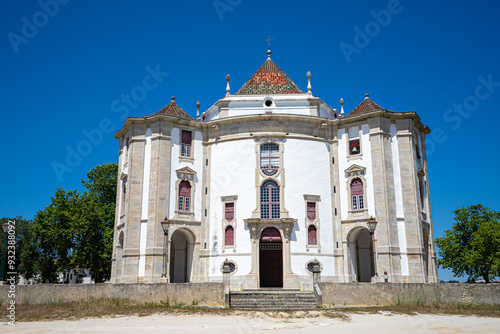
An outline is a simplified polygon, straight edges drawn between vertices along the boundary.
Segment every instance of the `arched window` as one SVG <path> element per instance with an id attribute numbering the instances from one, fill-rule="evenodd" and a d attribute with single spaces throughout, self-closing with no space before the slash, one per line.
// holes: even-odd
<path id="1" fill-rule="evenodd" d="M 225 246 L 230 246 L 234 245 L 234 230 L 232 226 L 227 226 L 227 227 L 225 231 Z"/>
<path id="2" fill-rule="evenodd" d="M 314 225 L 310 225 L 308 229 L 308 244 L 311 245 L 317 245 L 317 230 L 315 226 Z"/>
<path id="3" fill-rule="evenodd" d="M 361 180 L 362 179 L 357 178 L 351 182 L 351 190 L 352 206 L 352 210 L 359 210 L 364 209 L 364 205 L 363 184 Z"/>
<path id="4" fill-rule="evenodd" d="M 276 219 L 280 218 L 280 196 L 279 192 L 280 190 L 278 184 L 274 181 L 268 179 L 261 187 L 261 194 L 260 198 L 261 206 L 261 219 Z"/>
<path id="5" fill-rule="evenodd" d="M 179 211 L 185 211 L 189 212 L 190 210 L 191 198 L 191 187 L 189 183 L 189 182 L 184 180 L 180 182 L 179 187 Z"/>
<path id="6" fill-rule="evenodd" d="M 279 145 L 275 144 L 267 143 L 269 144 L 264 144 L 260 146 L 260 167 L 263 173 L 267 175 L 272 175 L 276 174 L 279 168 Z"/>

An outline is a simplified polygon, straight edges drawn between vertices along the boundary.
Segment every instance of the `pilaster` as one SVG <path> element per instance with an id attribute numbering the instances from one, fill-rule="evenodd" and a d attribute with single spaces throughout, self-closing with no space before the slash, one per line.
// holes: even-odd
<path id="1" fill-rule="evenodd" d="M 376 219 L 378 223 L 375 232 L 377 240 L 377 270 L 379 275 L 383 274 L 384 270 L 388 272 L 389 282 L 402 282 L 400 256 L 397 226 L 395 191 L 394 183 L 392 153 L 391 146 L 390 119 L 380 117 L 368 119 L 370 130 L 370 138 L 372 161 L 372 168 Z"/>

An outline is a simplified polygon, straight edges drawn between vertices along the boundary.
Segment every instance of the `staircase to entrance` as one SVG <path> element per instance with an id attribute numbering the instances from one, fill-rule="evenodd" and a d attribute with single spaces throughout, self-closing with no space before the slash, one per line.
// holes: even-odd
<path id="1" fill-rule="evenodd" d="M 305 292 L 297 290 L 269 289 L 262 289 L 258 290 L 247 290 L 240 292 L 230 292 L 230 306 L 237 309 L 258 310 L 305 310 L 317 308 L 317 300 L 314 292 Z"/>

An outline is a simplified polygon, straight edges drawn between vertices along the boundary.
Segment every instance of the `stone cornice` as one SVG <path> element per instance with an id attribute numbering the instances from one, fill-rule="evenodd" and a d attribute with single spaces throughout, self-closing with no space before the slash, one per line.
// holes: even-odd
<path id="1" fill-rule="evenodd" d="M 132 124 L 150 124 L 160 121 L 167 122 L 174 126 L 191 128 L 198 131 L 208 132 L 209 138 L 219 137 L 227 129 L 233 134 L 247 132 L 245 128 L 247 128 L 256 123 L 267 122 L 275 122 L 281 126 L 289 129 L 288 134 L 300 135 L 301 133 L 291 131 L 298 128 L 296 123 L 300 123 L 302 129 L 302 133 L 311 131 L 311 135 L 320 139 L 328 140 L 335 136 L 338 129 L 359 122 L 363 122 L 369 119 L 380 117 L 392 120 L 408 119 L 412 120 L 415 126 L 422 132 L 426 134 L 430 133 L 430 129 L 421 123 L 420 118 L 415 112 L 406 112 L 400 113 L 380 110 L 366 113 L 350 117 L 345 117 L 332 119 L 308 115 L 286 114 L 257 114 L 226 117 L 205 122 L 198 120 L 190 120 L 168 115 L 154 115 L 146 117 L 129 117 L 124 123 L 123 128 L 115 133 L 114 137 L 118 139 L 125 135 Z M 260 131 L 256 131 L 253 135 L 257 135 Z"/>

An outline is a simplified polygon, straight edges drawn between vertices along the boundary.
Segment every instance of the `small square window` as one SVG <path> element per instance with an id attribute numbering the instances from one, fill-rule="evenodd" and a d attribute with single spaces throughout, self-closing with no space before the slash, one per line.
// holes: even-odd
<path id="1" fill-rule="evenodd" d="M 349 154 L 352 155 L 360 154 L 360 143 L 359 139 L 354 139 L 349 141 Z"/>

